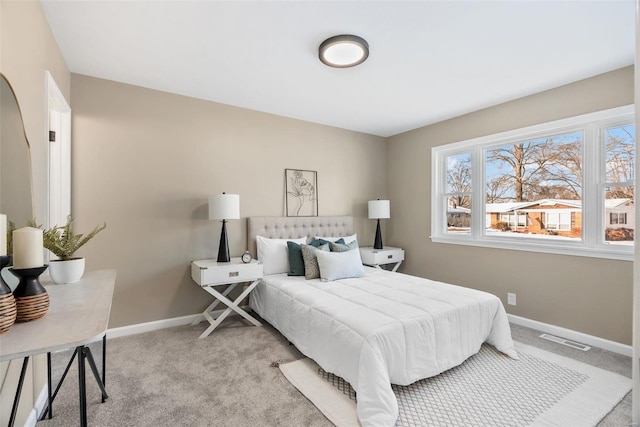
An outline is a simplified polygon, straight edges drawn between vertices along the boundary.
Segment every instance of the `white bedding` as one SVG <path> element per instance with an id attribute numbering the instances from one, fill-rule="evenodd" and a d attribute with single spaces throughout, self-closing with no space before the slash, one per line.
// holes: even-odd
<path id="1" fill-rule="evenodd" d="M 412 276 L 367 267 L 365 277 L 328 282 L 278 274 L 266 276 L 251 294 L 251 307 L 276 328 L 304 354 L 317 362 L 322 368 L 343 378 L 357 391 L 357 411 L 362 426 L 394 426 L 398 415 L 398 406 L 390 384 L 408 385 L 420 379 L 431 377 L 460 364 L 469 357 L 478 352 L 483 342 L 489 343 L 507 355 L 517 358 L 504 308 L 500 300 L 492 294 Z"/>

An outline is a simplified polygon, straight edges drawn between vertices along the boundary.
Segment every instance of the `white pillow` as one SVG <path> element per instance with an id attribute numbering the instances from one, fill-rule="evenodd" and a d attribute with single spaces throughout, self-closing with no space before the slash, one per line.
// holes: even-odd
<path id="1" fill-rule="evenodd" d="M 316 251 L 315 253 L 320 271 L 320 276 L 323 281 L 331 281 L 341 279 L 363 277 L 365 273 L 358 248 L 344 252 L 330 252 Z"/>
<path id="2" fill-rule="evenodd" d="M 306 237 L 295 239 L 271 239 L 260 236 L 256 236 L 257 250 L 258 259 L 263 265 L 263 270 L 264 274 L 272 274 L 285 273 L 289 271 L 288 262 L 288 254 L 287 241 L 289 241 L 300 244 L 306 244 Z"/>
<path id="3" fill-rule="evenodd" d="M 315 239 L 322 239 L 331 242 L 336 242 L 338 239 L 343 238 L 345 243 L 346 244 L 350 243 L 355 240 L 357 240 L 357 234 L 352 234 L 354 235 L 347 236 L 331 237 L 327 237 L 315 236 Z"/>

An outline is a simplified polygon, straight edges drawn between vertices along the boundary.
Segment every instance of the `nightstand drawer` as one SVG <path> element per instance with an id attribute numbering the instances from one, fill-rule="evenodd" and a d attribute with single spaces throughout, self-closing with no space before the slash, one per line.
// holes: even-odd
<path id="1" fill-rule="evenodd" d="M 192 262 L 191 271 L 192 279 L 201 286 L 210 286 L 218 284 L 226 284 L 251 281 L 261 278 L 263 275 L 263 265 L 256 261 L 245 264 L 240 261 L 240 258 L 232 258 L 231 263 L 221 263 L 211 260 L 196 261 Z"/>
<path id="2" fill-rule="evenodd" d="M 404 250 L 397 248 L 387 248 L 380 250 L 373 250 L 369 248 L 362 248 L 361 252 L 361 256 L 363 264 L 370 265 L 377 265 L 401 262 L 404 260 Z"/>

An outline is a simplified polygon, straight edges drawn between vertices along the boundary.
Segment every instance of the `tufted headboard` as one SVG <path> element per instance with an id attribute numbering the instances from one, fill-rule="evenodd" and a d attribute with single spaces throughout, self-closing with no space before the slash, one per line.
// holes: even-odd
<path id="1" fill-rule="evenodd" d="M 354 234 L 353 216 L 330 216 L 308 217 L 284 217 L 266 216 L 264 217 L 248 217 L 247 222 L 247 248 L 255 259 L 257 257 L 256 236 L 263 236 L 268 238 L 291 239 L 304 237 L 323 236 L 342 236 Z"/>

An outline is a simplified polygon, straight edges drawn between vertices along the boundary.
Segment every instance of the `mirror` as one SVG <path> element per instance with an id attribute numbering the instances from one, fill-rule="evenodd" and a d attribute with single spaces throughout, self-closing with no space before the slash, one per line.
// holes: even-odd
<path id="1" fill-rule="evenodd" d="M 24 227 L 28 221 L 34 218 L 31 173 L 31 162 L 30 149 L 23 123 L 21 111 L 12 87 L 4 75 L 0 74 L 0 213 L 7 215 L 7 220 L 13 222 L 16 228 Z M 12 290 L 18 285 L 18 279 L 5 268 L 0 273 Z"/>
<path id="2" fill-rule="evenodd" d="M 34 217 L 32 192 L 30 147 L 23 124 L 22 115 L 13 89 L 4 75 L 0 74 L 0 213 L 7 215 L 7 219 L 15 224 L 16 228 L 24 227 L 28 221 Z"/>

